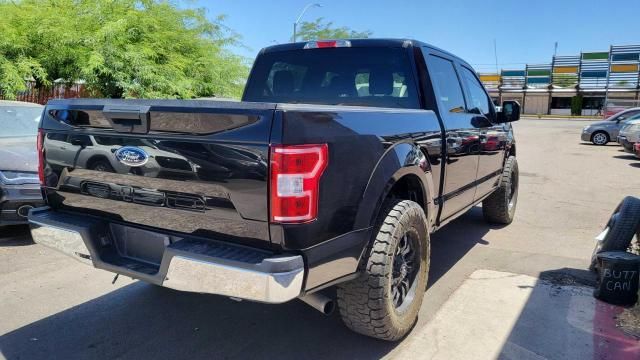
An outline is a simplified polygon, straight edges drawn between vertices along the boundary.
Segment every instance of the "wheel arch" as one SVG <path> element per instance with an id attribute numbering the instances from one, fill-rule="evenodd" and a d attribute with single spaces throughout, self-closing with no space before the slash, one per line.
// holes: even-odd
<path id="1" fill-rule="evenodd" d="M 392 196 L 402 199 L 414 201 L 421 205 L 429 221 L 429 228 L 433 224 L 431 217 L 435 214 L 432 196 L 434 188 L 430 165 L 427 157 L 417 145 L 410 143 L 401 143 L 388 149 L 375 167 L 370 177 L 358 209 L 356 217 L 356 228 L 361 228 L 375 226 L 382 205 L 388 197 Z"/>
<path id="2" fill-rule="evenodd" d="M 109 159 L 108 158 L 108 157 L 102 154 L 97 154 L 93 155 L 87 160 L 85 168 L 89 169 L 97 162 L 102 160 L 107 162 L 108 163 L 113 167 L 113 165 Z"/>

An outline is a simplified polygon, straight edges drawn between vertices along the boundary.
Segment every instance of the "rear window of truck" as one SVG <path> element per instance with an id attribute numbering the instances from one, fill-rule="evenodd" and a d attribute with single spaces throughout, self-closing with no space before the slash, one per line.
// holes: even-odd
<path id="1" fill-rule="evenodd" d="M 373 47 L 372 48 L 325 48 L 267 52 L 257 58 L 244 94 L 243 101 L 264 102 L 299 103 L 404 108 L 420 108 L 416 86 L 413 76 L 408 52 L 402 48 Z"/>

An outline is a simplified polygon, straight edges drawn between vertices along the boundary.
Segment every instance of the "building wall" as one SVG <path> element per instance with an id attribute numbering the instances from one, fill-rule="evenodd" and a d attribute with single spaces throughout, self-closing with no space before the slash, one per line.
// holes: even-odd
<path id="1" fill-rule="evenodd" d="M 598 107 L 619 106 L 621 99 L 630 104 L 637 103 L 640 98 L 640 45 L 625 45 L 619 46 L 611 45 L 608 51 L 590 52 L 582 52 L 578 55 L 568 56 L 553 56 L 550 63 L 544 64 L 527 65 L 520 69 L 504 69 L 498 74 L 479 74 L 482 80 L 493 99 L 506 100 L 519 100 L 523 105 L 523 114 L 565 114 L 570 112 L 565 103 L 561 109 L 551 107 L 552 97 L 572 97 L 578 95 L 591 98 L 583 108 L 582 114 L 600 114 Z M 610 100 L 618 101 L 614 106 Z"/>
<path id="2" fill-rule="evenodd" d="M 523 114 L 547 114 L 549 105 L 549 94 L 535 94 L 526 94 L 524 104 Z"/>

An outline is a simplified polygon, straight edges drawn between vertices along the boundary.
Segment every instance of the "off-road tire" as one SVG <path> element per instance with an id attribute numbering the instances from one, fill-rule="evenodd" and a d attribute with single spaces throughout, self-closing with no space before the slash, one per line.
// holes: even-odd
<path id="1" fill-rule="evenodd" d="M 605 228 L 610 228 L 603 240 L 597 243 L 592 256 L 590 270 L 597 270 L 597 254 L 601 252 L 610 251 L 627 251 L 634 237 L 640 229 L 640 199 L 630 196 L 626 196 L 618 205 L 609 219 Z"/>
<path id="2" fill-rule="evenodd" d="M 499 224 L 510 224 L 513 220 L 515 213 L 517 203 L 519 184 L 519 173 L 517 161 L 515 156 L 509 156 L 505 163 L 499 187 L 488 197 L 482 201 L 483 216 L 487 222 Z"/>
<path id="3" fill-rule="evenodd" d="M 426 288 L 429 265 L 429 233 L 425 213 L 418 203 L 406 200 L 390 199 L 383 204 L 378 222 L 377 233 L 366 253 L 361 266 L 361 277 L 339 285 L 337 289 L 337 298 L 340 314 L 347 327 L 354 331 L 367 336 L 389 341 L 399 340 L 411 330 L 417 319 Z M 391 285 L 393 274 L 394 258 L 401 239 L 411 233 L 418 245 L 417 262 L 419 266 L 412 283 L 413 295 L 411 300 L 399 308 L 394 307 Z"/>

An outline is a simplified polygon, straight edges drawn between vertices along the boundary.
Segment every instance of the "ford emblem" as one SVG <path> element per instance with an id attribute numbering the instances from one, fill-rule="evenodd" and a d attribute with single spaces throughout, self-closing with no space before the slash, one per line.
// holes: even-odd
<path id="1" fill-rule="evenodd" d="M 118 161 L 123 164 L 129 166 L 133 167 L 137 167 L 142 166 L 148 162 L 149 156 L 145 151 L 136 147 L 126 146 L 119 149 L 115 152 L 115 156 Z"/>

